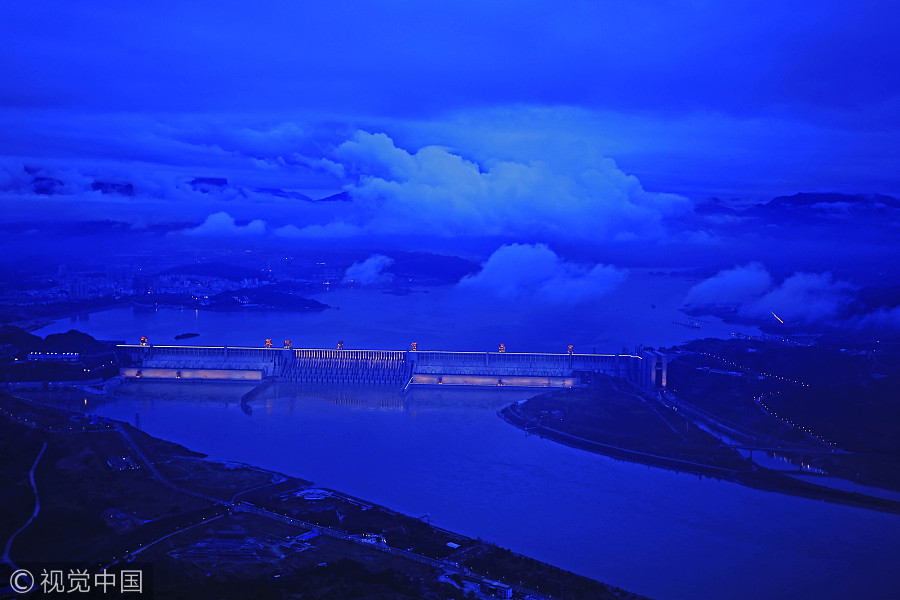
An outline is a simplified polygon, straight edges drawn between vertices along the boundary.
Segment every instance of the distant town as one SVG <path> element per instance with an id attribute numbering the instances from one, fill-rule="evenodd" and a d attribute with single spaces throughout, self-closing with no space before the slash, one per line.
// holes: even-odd
<path id="1" fill-rule="evenodd" d="M 61 264 L 47 267 L 38 274 L 23 275 L 14 264 L 0 270 L 0 322 L 24 324 L 29 329 L 40 320 L 128 304 L 211 310 L 253 310 L 270 309 L 301 312 L 326 310 L 327 304 L 306 297 L 340 286 L 353 286 L 359 283 L 346 277 L 348 268 L 369 255 L 360 251 L 326 251 L 296 256 L 257 250 L 242 252 L 221 249 L 208 251 L 196 257 L 186 254 L 163 256 L 116 256 L 113 264 Z M 424 253 L 396 252 L 392 258 L 391 276 L 383 284 L 396 293 L 403 293 L 412 286 L 454 282 L 478 268 L 478 264 L 461 258 Z"/>

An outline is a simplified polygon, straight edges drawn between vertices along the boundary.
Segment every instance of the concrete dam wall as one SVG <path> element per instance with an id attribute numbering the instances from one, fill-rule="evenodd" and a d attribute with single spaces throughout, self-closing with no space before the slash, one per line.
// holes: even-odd
<path id="1" fill-rule="evenodd" d="M 126 354 L 131 364 L 122 368 L 121 375 L 131 378 L 160 379 L 260 380 L 270 378 L 283 381 L 329 383 L 337 382 L 399 385 L 502 385 L 536 387 L 568 387 L 589 381 L 595 373 L 626 379 L 647 387 L 665 385 L 665 361 L 662 355 L 642 356 L 627 354 L 573 354 L 481 352 L 357 350 L 231 347 L 122 345 L 118 348 Z"/>

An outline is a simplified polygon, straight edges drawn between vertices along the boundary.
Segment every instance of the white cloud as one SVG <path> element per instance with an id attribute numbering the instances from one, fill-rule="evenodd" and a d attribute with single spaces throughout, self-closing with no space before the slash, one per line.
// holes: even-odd
<path id="1" fill-rule="evenodd" d="M 340 145 L 333 154 L 357 180 L 347 188 L 354 199 L 361 225 L 371 233 L 417 233 L 445 237 L 480 235 L 496 235 L 545 241 L 553 240 L 598 241 L 658 238 L 665 235 L 664 218 L 688 211 L 691 204 L 681 196 L 645 192 L 636 178 L 625 174 L 609 159 L 598 159 L 589 167 L 570 172 L 555 170 L 546 162 L 489 161 L 481 164 L 437 146 L 427 146 L 412 154 L 396 146 L 386 134 L 358 131 L 352 139 Z"/>
<path id="2" fill-rule="evenodd" d="M 761 263 L 754 262 L 747 265 L 721 271 L 714 276 L 699 283 L 692 287 L 684 301 L 688 304 L 703 305 L 726 304 L 735 304 L 760 297 L 764 293 L 772 286 L 771 276 Z"/>
<path id="3" fill-rule="evenodd" d="M 855 324 L 859 329 L 866 330 L 900 330 L 900 306 L 890 307 L 882 307 L 856 320 Z"/>
<path id="4" fill-rule="evenodd" d="M 696 285 L 688 293 L 684 303 L 702 306 L 718 304 L 736 306 L 740 315 L 758 318 L 770 317 L 773 312 L 786 321 L 819 322 L 832 321 L 841 317 L 853 300 L 856 287 L 850 282 L 834 279 L 831 273 L 817 273 L 797 272 L 788 277 L 778 285 L 774 286 L 770 275 L 761 263 L 751 263 L 744 266 L 724 270 Z"/>
<path id="5" fill-rule="evenodd" d="M 324 157 L 315 159 L 311 158 L 295 153 L 292 158 L 296 164 L 304 165 L 315 171 L 327 174 L 339 179 L 342 179 L 347 175 L 343 165 Z"/>
<path id="6" fill-rule="evenodd" d="M 620 284 L 625 276 L 624 272 L 612 266 L 599 264 L 592 267 L 566 262 L 544 244 L 511 244 L 500 247 L 483 263 L 481 271 L 460 281 L 458 287 L 462 290 L 475 291 L 504 300 L 517 300 L 560 305 L 574 305 L 598 299 Z"/>
<path id="7" fill-rule="evenodd" d="M 266 225 L 264 221 L 260 220 L 254 220 L 245 225 L 237 225 L 235 219 L 225 212 L 218 212 L 208 216 L 202 224 L 192 229 L 183 230 L 183 234 L 194 236 L 258 236 L 264 234 L 266 230 Z"/>
<path id="8" fill-rule="evenodd" d="M 345 283 L 353 283 L 364 286 L 381 284 L 390 281 L 391 275 L 384 271 L 394 263 L 392 258 L 379 254 L 375 254 L 361 262 L 356 262 L 347 269 L 343 281 Z"/>
<path id="9" fill-rule="evenodd" d="M 323 225 L 319 224 L 313 224 L 305 226 L 301 228 L 291 224 L 277 228 L 273 230 L 274 235 L 287 238 L 312 239 L 346 238 L 360 234 L 361 230 L 359 227 L 345 223 L 341 221 L 335 221 L 335 222 Z"/>
<path id="10" fill-rule="evenodd" d="M 852 302 L 855 286 L 846 281 L 834 280 L 830 273 L 813 273 L 797 272 L 789 277 L 779 286 L 744 307 L 746 313 L 756 316 L 765 316 L 775 311 L 781 318 L 809 322 L 829 320 L 836 318 Z"/>

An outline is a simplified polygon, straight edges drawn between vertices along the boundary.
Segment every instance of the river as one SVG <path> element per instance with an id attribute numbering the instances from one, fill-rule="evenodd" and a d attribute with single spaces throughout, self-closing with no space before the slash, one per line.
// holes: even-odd
<path id="1" fill-rule="evenodd" d="M 524 434 L 495 416 L 500 407 L 529 396 L 528 390 L 416 389 L 402 399 L 392 389 L 275 387 L 254 402 L 251 416 L 241 410 L 239 398 L 248 388 L 244 384 L 148 383 L 123 384 L 107 397 L 67 399 L 72 406 L 138 424 L 150 434 L 179 443 L 217 459 L 259 465 L 353 494 L 473 537 L 479 537 L 570 570 L 661 600 L 715 599 L 895 599 L 900 596 L 900 520 L 898 516 L 756 490 L 717 480 L 609 459 Z M 174 335 L 190 331 L 201 334 L 185 343 L 213 345 L 261 345 L 265 338 L 292 338 L 295 346 L 330 347 L 344 339 L 346 348 L 403 349 L 416 340 L 420 349 L 489 350 L 504 342 L 509 350 L 559 351 L 572 342 L 578 351 L 617 351 L 637 345 L 669 346 L 694 337 L 727 337 L 730 331 L 755 332 L 752 328 L 732 327 L 710 318 L 699 331 L 673 323 L 688 321 L 677 309 L 689 284 L 679 278 L 633 273 L 623 287 L 592 306 L 534 307 L 526 303 L 464 301 L 455 288 L 420 289 L 402 297 L 371 290 L 340 289 L 317 298 L 335 307 L 320 313 L 219 313 L 188 310 L 120 308 L 55 322 L 36 332 L 40 336 L 76 328 L 100 338 L 136 342 L 142 334 L 159 344 L 174 343 Z"/>
<path id="2" fill-rule="evenodd" d="M 433 523 L 660 600 L 682 600 L 702 598 L 765 599 L 896 598 L 900 577 L 895 568 L 900 552 L 900 520 L 898 516 L 756 490 L 725 482 L 616 460 L 580 451 L 523 433 L 495 415 L 500 408 L 533 393 L 522 389 L 452 389 L 414 388 L 405 398 L 388 388 L 275 386 L 253 402 L 250 416 L 241 409 L 239 398 L 249 388 L 243 384 L 141 382 L 124 384 L 106 398 L 68 399 L 70 406 L 138 424 L 150 434 L 182 444 L 218 460 L 244 462 L 280 471 L 358 496 L 414 516 L 428 515 Z"/>

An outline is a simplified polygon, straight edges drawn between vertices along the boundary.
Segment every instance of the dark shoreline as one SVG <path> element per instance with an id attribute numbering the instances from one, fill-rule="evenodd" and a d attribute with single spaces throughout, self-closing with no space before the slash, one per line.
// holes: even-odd
<path id="1" fill-rule="evenodd" d="M 153 303 L 139 302 L 133 297 L 113 299 L 79 308 L 68 307 L 35 317 L 10 320 L 6 324 L 20 327 L 29 333 L 47 326 L 56 321 L 68 318 L 76 318 L 81 315 L 128 307 L 144 309 L 191 310 L 201 310 L 211 312 L 250 312 L 269 311 L 306 313 L 310 312 L 322 312 L 334 307 L 324 304 L 320 307 L 302 308 L 286 306 L 267 306 L 257 305 L 232 307 L 169 302 Z"/>
<path id="2" fill-rule="evenodd" d="M 651 454 L 635 450 L 627 449 L 573 436 L 564 432 L 540 425 L 530 423 L 527 419 L 518 415 L 512 410 L 510 404 L 496 414 L 508 423 L 530 434 L 535 434 L 570 447 L 627 461 L 664 468 L 675 471 L 728 479 L 727 475 L 736 474 L 734 470 Z"/>
<path id="3" fill-rule="evenodd" d="M 11 428 L 17 434 L 43 440 L 61 448 L 72 446 L 67 455 L 89 446 L 84 442 L 92 436 L 122 436 L 141 469 L 127 472 L 143 479 L 143 484 L 162 491 L 167 500 L 180 505 L 192 502 L 198 505 L 166 517 L 158 517 L 124 533 L 110 533 L 102 527 L 101 537 L 106 553 L 114 552 L 112 564 L 109 557 L 78 558 L 86 566 L 104 568 L 127 564 L 129 551 L 120 547 L 148 549 L 171 536 L 192 529 L 186 527 L 169 535 L 159 529 L 168 522 L 188 516 L 211 524 L 216 519 L 248 514 L 264 517 L 246 533 L 255 537 L 287 524 L 301 531 L 308 530 L 352 545 L 376 556 L 397 556 L 411 564 L 423 563 L 430 568 L 460 573 L 461 577 L 489 585 L 514 589 L 517 597 L 556 598 L 603 598 L 607 600 L 646 600 L 645 597 L 502 548 L 478 538 L 473 539 L 357 497 L 333 489 L 316 486 L 313 482 L 242 462 L 219 462 L 177 443 L 152 436 L 126 422 L 109 418 L 89 419 L 81 412 L 14 395 L 0 388 L 0 428 Z M 324 493 L 328 500 L 312 500 L 334 504 L 337 521 L 332 523 L 332 512 L 303 506 L 308 501 L 291 498 L 297 489 Z M 401 537 L 391 546 L 358 540 L 369 531 L 382 531 L 389 541 L 391 535 Z M 42 488 L 45 500 L 44 519 L 54 503 L 46 500 L 46 482 Z M 29 548 L 26 541 L 25 553 L 44 552 L 46 545 Z M 134 488 L 122 488 L 117 498 L 129 498 Z M 206 542 L 210 529 L 189 540 Z M 56 469 L 60 463 L 44 462 L 42 469 Z M 115 505 L 128 501 L 107 499 L 102 502 Z M 167 589 L 172 587 L 168 581 L 159 581 Z M 189 583 L 203 587 L 202 579 Z M 451 550 L 446 540 L 457 544 Z M 224 535 L 232 535 L 233 525 Z M 543 592 L 532 591 L 539 585 Z"/>
<path id="4" fill-rule="evenodd" d="M 772 470 L 757 466 L 753 471 L 739 471 L 626 449 L 570 435 L 564 432 L 533 423 L 515 413 L 510 404 L 496 414 L 506 422 L 522 430 L 570 447 L 606 456 L 619 460 L 725 480 L 759 490 L 786 494 L 794 496 L 894 514 L 900 514 L 900 502 L 816 485 L 795 479 Z"/>

